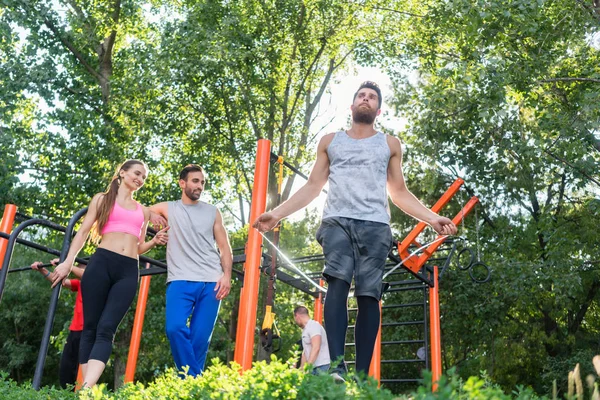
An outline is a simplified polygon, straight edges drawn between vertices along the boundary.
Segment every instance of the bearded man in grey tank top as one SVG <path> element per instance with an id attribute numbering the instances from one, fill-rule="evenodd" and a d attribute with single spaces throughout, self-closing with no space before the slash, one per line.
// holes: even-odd
<path id="1" fill-rule="evenodd" d="M 358 311 L 355 328 L 356 360 L 356 369 L 358 373 L 368 374 L 380 321 L 379 303 L 382 293 L 382 279 L 387 256 L 392 244 L 388 195 L 396 206 L 413 217 L 430 225 L 440 235 L 454 235 L 457 230 L 452 221 L 433 212 L 423 205 L 407 188 L 402 171 L 402 148 L 399 140 L 374 129 L 374 121 L 381 111 L 382 98 L 380 88 L 374 82 L 364 82 L 355 93 L 351 107 L 353 124 L 349 130 L 332 133 L 323 137 L 318 144 L 316 160 L 307 182 L 285 202 L 271 211 L 263 214 L 254 222 L 253 227 L 263 232 L 273 229 L 280 220 L 306 206 L 319 195 L 325 183 L 329 182 L 329 188 L 321 225 L 315 235 L 323 248 L 325 263 L 323 274 L 328 283 L 324 314 L 324 320 L 332 364 L 331 375 L 337 380 L 343 380 L 342 376 L 347 370 L 343 360 L 346 332 L 348 324 L 347 299 L 351 283 L 354 277 Z"/>
<path id="2" fill-rule="evenodd" d="M 205 173 L 199 165 L 190 164 L 181 171 L 179 182 L 182 192 L 181 200 L 160 203 L 150 207 L 151 211 L 167 218 L 170 229 L 167 256 L 166 330 L 177 369 L 193 376 L 199 375 L 203 372 L 210 342 L 222 299 L 228 295 L 231 287 L 232 251 L 220 212 L 216 207 L 199 200 L 205 184 Z"/>

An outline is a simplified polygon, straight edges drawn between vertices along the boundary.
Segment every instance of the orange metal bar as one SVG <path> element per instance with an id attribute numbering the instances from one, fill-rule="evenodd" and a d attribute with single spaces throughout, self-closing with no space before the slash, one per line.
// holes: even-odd
<path id="1" fill-rule="evenodd" d="M 403 259 L 409 256 L 408 249 L 412 243 L 416 243 L 416 239 L 420 233 L 424 230 L 427 225 L 423 222 L 419 222 L 416 227 L 412 230 L 398 246 L 399 257 Z M 464 182 L 462 178 L 457 178 L 454 182 L 434 205 L 431 209 L 434 212 L 438 213 L 451 199 L 458 191 Z M 419 268 L 416 267 L 416 258 L 411 258 L 406 261 L 404 265 L 417 274 Z"/>
<path id="2" fill-rule="evenodd" d="M 432 370 L 432 387 L 433 391 L 437 391 L 438 387 L 438 383 L 442 373 L 441 354 L 441 338 L 440 321 L 439 302 L 438 267 L 434 266 L 434 286 L 429 289 L 430 315 L 430 335 Z"/>
<path id="3" fill-rule="evenodd" d="M 82 387 L 83 383 L 83 375 L 82 371 L 81 364 L 79 364 L 77 376 L 74 390 L 75 392 L 79 391 Z"/>
<path id="4" fill-rule="evenodd" d="M 2 219 L 0 222 L 0 231 L 7 234 L 10 234 L 12 230 L 17 210 L 17 206 L 12 204 L 6 204 L 5 207 Z M 1 270 L 6 251 L 6 247 L 8 244 L 8 240 L 0 237 L 0 268 Z"/>
<path id="5" fill-rule="evenodd" d="M 319 291 L 318 297 L 315 300 L 313 319 L 320 324 L 322 324 L 323 314 L 323 293 Z M 324 285 L 324 280 L 320 279 L 319 284 L 322 288 Z"/>
<path id="6" fill-rule="evenodd" d="M 440 241 L 432 244 L 426 248 L 423 252 L 418 258 L 416 264 L 416 271 L 412 270 L 415 272 L 419 271 L 421 268 L 436 250 L 440 246 L 444 243 L 445 239 Z M 474 209 L 475 205 L 479 202 L 478 198 L 474 196 L 469 201 L 457 215 L 453 219 L 454 224 L 458 226 L 461 221 Z M 441 237 L 440 235 L 436 239 Z"/>
<path id="7" fill-rule="evenodd" d="M 257 230 L 250 227 L 249 229 L 246 253 L 246 261 L 244 265 L 244 289 L 241 293 L 234 356 L 234 361 L 242 367 L 242 371 L 250 369 L 252 363 L 258 299 L 261 261 L 262 255 L 262 236 Z M 268 184 L 268 175 L 270 163 L 270 142 L 265 139 L 259 139 L 257 147 L 256 163 L 252 196 L 252 201 L 249 220 L 251 225 L 265 210 Z"/>
<path id="8" fill-rule="evenodd" d="M 148 295 L 150 286 L 150 280 L 151 276 L 150 275 L 142 277 L 139 291 L 131 337 L 127 363 L 125 372 L 124 383 L 128 383 L 133 382 L 136 368 L 144 321 Z M 146 263 L 146 268 L 150 267 L 150 263 Z"/>
<path id="9" fill-rule="evenodd" d="M 382 305 L 381 300 L 379 304 L 380 316 L 380 323 L 373 354 L 371 364 L 369 370 L 369 375 L 378 381 L 378 386 L 380 386 L 381 372 L 381 336 L 382 328 L 381 330 L 382 309 Z"/>

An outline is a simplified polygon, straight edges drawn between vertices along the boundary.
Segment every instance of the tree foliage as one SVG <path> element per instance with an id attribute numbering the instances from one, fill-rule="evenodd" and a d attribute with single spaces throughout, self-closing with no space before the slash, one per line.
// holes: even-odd
<path id="1" fill-rule="evenodd" d="M 395 81 L 394 107 L 409 118 L 409 127 L 403 134 L 408 150 L 409 177 L 441 186 L 459 175 L 466 179 L 468 194 L 477 194 L 482 200 L 480 219 L 485 225 L 464 230 L 473 240 L 478 233 L 486 262 L 494 267 L 494 278 L 491 284 L 479 286 L 463 280 L 451 280 L 440 294 L 444 302 L 446 357 L 447 365 L 459 365 L 467 375 L 486 368 L 494 379 L 509 388 L 517 382 L 548 388 L 556 376 L 549 367 L 561 359 L 570 359 L 575 349 L 588 348 L 599 327 L 596 310 L 600 277 L 595 267 L 599 258 L 598 235 L 590 223 L 598 219 L 599 167 L 598 131 L 599 50 L 591 38 L 598 32 L 598 11 L 579 1 L 464 1 L 444 2 L 397 2 L 392 4 L 404 26 L 411 23 L 412 29 L 397 30 L 398 47 L 386 50 L 390 56 L 402 59 L 390 69 Z M 412 77 L 406 73 L 408 66 L 412 67 Z M 545 380 L 536 379 L 545 371 Z"/>

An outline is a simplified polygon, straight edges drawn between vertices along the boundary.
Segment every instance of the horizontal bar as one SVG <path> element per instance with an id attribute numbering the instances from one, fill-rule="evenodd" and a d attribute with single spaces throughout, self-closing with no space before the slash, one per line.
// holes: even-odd
<path id="1" fill-rule="evenodd" d="M 403 359 L 401 360 L 383 360 L 379 361 L 383 364 L 384 363 L 389 364 L 408 363 L 418 363 L 425 362 L 425 360 L 417 359 Z M 345 361 L 346 364 L 354 365 L 357 362 L 353 361 Z"/>
<path id="2" fill-rule="evenodd" d="M 422 284 L 422 282 L 418 280 L 414 279 L 410 279 L 408 280 L 396 281 L 386 282 L 393 286 L 399 285 L 416 284 Z"/>
<path id="3" fill-rule="evenodd" d="M 383 341 L 382 340 L 381 345 L 388 345 L 407 344 L 417 344 L 426 342 L 423 340 L 406 340 L 404 341 Z M 354 347 L 356 343 L 346 343 L 345 346 L 350 347 Z"/>
<path id="4" fill-rule="evenodd" d="M 391 326 L 404 326 L 413 325 L 424 324 L 424 321 L 405 321 L 403 322 L 383 323 L 381 325 L 382 327 Z M 350 329 L 354 329 L 356 325 L 348 325 L 349 330 Z"/>
<path id="5" fill-rule="evenodd" d="M 425 306 L 424 302 L 419 302 L 421 303 L 410 303 L 394 305 L 385 305 L 381 307 L 384 309 L 405 308 L 410 307 Z"/>
<path id="6" fill-rule="evenodd" d="M 416 344 L 425 343 L 425 341 L 423 340 L 401 340 L 399 341 L 382 341 L 381 345 L 392 345 L 411 344 Z"/>
<path id="7" fill-rule="evenodd" d="M 385 293 L 389 293 L 402 291 L 415 290 L 423 290 L 428 288 L 428 286 L 424 285 L 419 285 L 419 286 L 399 287 L 395 288 L 393 287 L 389 289 L 386 290 Z"/>
<path id="8" fill-rule="evenodd" d="M 33 242 L 17 237 L 16 242 L 25 246 L 39 250 L 47 253 L 53 255 L 60 257 L 61 253 L 59 250 Z M 87 265 L 88 260 L 83 258 L 76 258 L 75 262 Z M 0 231 L 0 237 L 7 239 L 11 236 Z"/>
<path id="9" fill-rule="evenodd" d="M 405 326 L 414 325 L 423 324 L 426 322 L 422 320 L 420 321 L 405 321 L 401 322 L 383 323 L 381 325 L 382 327 L 391 326 Z"/>

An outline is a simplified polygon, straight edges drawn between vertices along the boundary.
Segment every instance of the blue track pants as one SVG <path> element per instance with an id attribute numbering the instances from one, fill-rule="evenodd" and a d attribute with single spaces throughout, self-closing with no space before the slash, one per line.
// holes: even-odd
<path id="1" fill-rule="evenodd" d="M 170 343 L 173 356 L 177 369 L 182 371 L 185 366 L 189 367 L 187 374 L 193 376 L 201 375 L 204 368 L 209 346 L 221 301 L 216 299 L 215 282 L 171 281 L 168 285 L 166 292 L 166 333 Z"/>

